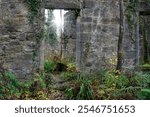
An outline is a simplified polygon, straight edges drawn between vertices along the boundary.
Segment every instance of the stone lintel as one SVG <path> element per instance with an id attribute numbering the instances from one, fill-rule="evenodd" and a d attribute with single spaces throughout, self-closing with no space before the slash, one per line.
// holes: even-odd
<path id="1" fill-rule="evenodd" d="M 76 0 L 45 0 L 44 3 L 44 7 L 47 9 L 80 9 L 80 1 Z"/>

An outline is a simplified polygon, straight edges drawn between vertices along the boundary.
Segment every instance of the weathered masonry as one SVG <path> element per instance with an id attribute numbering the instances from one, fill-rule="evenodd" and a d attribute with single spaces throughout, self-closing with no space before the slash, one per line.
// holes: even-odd
<path id="1" fill-rule="evenodd" d="M 94 70 L 100 69 L 105 67 L 109 67 L 110 63 L 110 58 L 114 59 L 116 58 L 119 30 L 119 7 L 118 0 L 36 0 L 41 1 L 38 7 L 37 13 L 35 17 L 31 16 L 26 0 L 0 0 L 0 64 L 7 69 L 15 73 L 17 77 L 23 80 L 25 78 L 30 78 L 36 70 L 42 67 L 43 60 L 42 37 L 42 33 L 44 26 L 44 9 L 57 9 L 76 10 L 80 11 L 76 21 L 75 27 L 76 37 L 74 41 L 75 49 L 75 55 L 76 61 L 79 67 L 83 68 L 89 71 Z M 129 38 L 128 25 L 126 25 L 126 29 L 124 37 L 124 69 L 135 69 L 136 55 L 137 51 L 136 46 L 136 42 L 135 42 Z M 149 5 L 142 4 L 140 8 L 140 15 L 145 16 L 150 20 L 149 11 Z M 150 33 L 147 39 L 150 46 Z M 66 17 L 70 16 L 69 13 Z M 139 53 L 139 58 L 141 58 L 140 55 Z"/>
<path id="2" fill-rule="evenodd" d="M 22 80 L 24 80 L 24 78 L 30 78 L 33 74 L 39 67 L 40 63 L 40 51 L 39 53 L 40 48 L 41 38 L 40 33 L 43 30 L 41 26 L 42 19 L 41 10 L 40 8 L 36 18 L 32 19 L 33 22 L 29 21 L 29 12 L 26 1 L 24 0 L 0 0 L 0 59 L 1 67 L 3 66 L 4 68 L 9 70 L 17 75 L 17 77 L 21 79 Z"/>

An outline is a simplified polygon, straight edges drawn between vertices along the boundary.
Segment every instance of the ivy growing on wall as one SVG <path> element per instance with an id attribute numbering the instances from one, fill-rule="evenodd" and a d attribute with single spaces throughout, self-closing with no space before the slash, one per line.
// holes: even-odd
<path id="1" fill-rule="evenodd" d="M 134 35 L 133 31 L 135 26 L 138 21 L 139 23 L 139 19 L 136 17 L 135 16 L 136 11 L 138 11 L 140 2 L 144 2 L 150 4 L 150 0 L 129 0 L 129 3 L 128 1 L 127 6 L 125 10 L 127 20 L 129 28 L 129 31 L 130 35 L 129 35 L 132 41 L 135 42 L 133 35 Z"/>
<path id="2" fill-rule="evenodd" d="M 79 9 L 75 9 L 74 11 L 75 15 L 76 20 L 79 15 L 80 17 L 80 10 Z"/>
<path id="3" fill-rule="evenodd" d="M 29 14 L 28 15 L 30 22 L 33 22 L 34 19 L 38 14 L 41 4 L 41 0 L 26 0 L 27 6 L 28 6 Z"/>
<path id="4" fill-rule="evenodd" d="M 32 55 L 32 59 L 34 67 L 37 68 L 38 64 L 36 60 L 36 56 L 37 57 L 39 52 L 37 51 L 40 49 L 38 49 L 40 45 L 41 40 L 43 35 L 43 33 L 41 29 L 37 30 L 36 27 L 33 26 L 34 23 L 36 19 L 38 19 L 39 12 L 40 14 L 42 0 L 25 0 L 25 4 L 27 5 L 28 11 L 28 19 L 33 28 L 35 28 L 33 31 L 33 35 L 32 33 L 33 38 L 35 38 L 37 43 L 34 47 L 34 49 Z"/>

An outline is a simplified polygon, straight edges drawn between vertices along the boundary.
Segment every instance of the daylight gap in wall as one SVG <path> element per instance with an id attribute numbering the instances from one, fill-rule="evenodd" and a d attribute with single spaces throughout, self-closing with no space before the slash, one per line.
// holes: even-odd
<path id="1" fill-rule="evenodd" d="M 46 37 L 44 38 L 48 39 L 48 40 L 53 42 L 54 40 L 58 40 L 60 39 L 62 34 L 64 30 L 64 15 L 67 11 L 66 10 L 58 9 L 53 10 L 49 9 L 45 9 L 45 35 Z"/>
<path id="2" fill-rule="evenodd" d="M 145 65 L 150 63 L 150 32 L 149 34 L 150 27 L 149 29 L 150 25 L 150 15 L 147 14 L 143 12 L 144 13 L 140 15 L 140 55 L 141 53 L 140 57 L 141 56 L 140 60 L 140 64 L 144 64 Z"/>
<path id="3" fill-rule="evenodd" d="M 56 55 L 56 54 L 58 55 L 62 49 L 62 41 L 64 30 L 64 16 L 66 12 L 67 14 L 67 11 L 62 9 L 45 9 L 45 18 L 44 33 L 44 38 L 46 43 L 45 44 L 45 56 L 52 55 Z"/>

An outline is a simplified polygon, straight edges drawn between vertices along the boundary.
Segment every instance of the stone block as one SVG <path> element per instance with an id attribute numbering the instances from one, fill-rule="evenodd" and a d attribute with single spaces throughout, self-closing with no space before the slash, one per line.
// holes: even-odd
<path id="1" fill-rule="evenodd" d="M 96 4 L 94 3 L 96 3 L 95 0 L 85 0 L 83 5 L 85 9 L 86 8 L 94 8 Z"/>
<path id="2" fill-rule="evenodd" d="M 81 24 L 81 32 L 86 32 L 90 33 L 92 28 L 92 25 L 89 23 L 83 23 L 85 24 Z"/>
<path id="3" fill-rule="evenodd" d="M 88 17 L 90 16 L 86 17 L 82 17 L 81 19 L 81 22 L 85 22 L 84 23 L 88 22 L 92 22 L 92 17 Z"/>
<path id="4" fill-rule="evenodd" d="M 125 58 L 128 59 L 134 59 L 136 55 L 136 52 L 134 51 L 126 51 L 125 54 Z"/>

